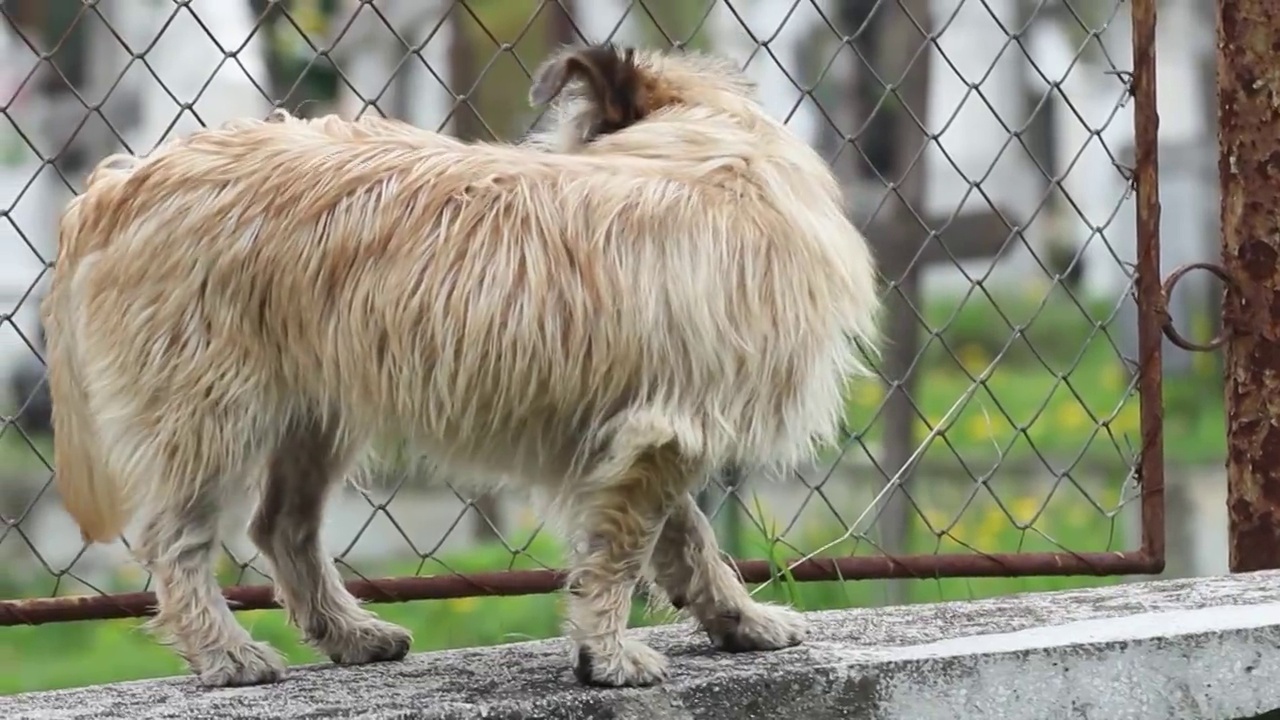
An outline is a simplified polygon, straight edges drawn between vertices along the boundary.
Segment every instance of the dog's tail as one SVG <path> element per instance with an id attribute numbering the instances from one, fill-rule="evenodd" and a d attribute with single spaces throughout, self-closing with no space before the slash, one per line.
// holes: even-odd
<path id="1" fill-rule="evenodd" d="M 46 356 L 54 438 L 54 484 L 65 508 L 78 525 L 84 542 L 111 542 L 123 531 L 133 513 L 122 484 L 102 463 L 102 449 L 89 403 L 80 350 L 78 310 L 83 307 L 81 286 L 94 255 L 107 245 L 109 221 L 94 211 L 117 189 L 140 162 L 136 159 L 117 155 L 101 162 L 87 180 L 85 192 L 71 200 L 59 221 L 57 256 L 48 293 L 40 305 L 46 340 Z"/>

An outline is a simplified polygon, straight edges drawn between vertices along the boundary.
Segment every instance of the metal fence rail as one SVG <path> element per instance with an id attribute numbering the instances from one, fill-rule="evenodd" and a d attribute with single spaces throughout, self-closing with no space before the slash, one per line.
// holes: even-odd
<path id="1" fill-rule="evenodd" d="M 449 2 L 397 0 L 328 3 L 266 0 L 108 1 L 7 0 L 0 39 L 0 158 L 10 156 L 0 190 L 0 265 L 18 269 L 1 275 L 6 379 L 12 389 L 1 434 L 0 556 L 16 570 L 0 586 L 0 626 L 147 615 L 154 602 L 144 571 L 128 572 L 127 545 L 81 548 L 53 492 L 36 307 L 53 253 L 52 219 L 97 159 L 120 148 L 143 153 L 168 134 L 281 105 L 301 114 L 377 112 L 471 139 L 513 141 L 539 119 L 523 103 L 530 69 L 559 43 L 602 40 L 706 49 L 739 60 L 760 89 L 762 101 L 830 158 L 885 275 L 887 350 L 876 381 L 850 389 L 847 440 L 787 478 L 720 477 L 702 497 L 747 583 L 965 577 L 1155 574 L 1165 564 L 1163 376 L 1173 285 L 1161 286 L 1155 66 L 1156 0 L 950 0 L 720 0 L 685 3 L 667 0 Z M 374 602 L 551 592 L 562 583 L 553 541 L 507 497 L 473 497 L 407 474 L 343 496 L 325 537 L 356 596 Z M 238 610 L 277 606 L 252 546 L 228 538 L 225 595 Z M 889 600 L 904 599 L 902 585 L 892 585 Z"/>

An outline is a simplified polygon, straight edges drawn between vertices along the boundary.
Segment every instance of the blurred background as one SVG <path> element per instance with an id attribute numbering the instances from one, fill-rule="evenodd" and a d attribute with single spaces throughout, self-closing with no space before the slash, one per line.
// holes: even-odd
<path id="1" fill-rule="evenodd" d="M 1136 234 L 1131 179 L 1134 139 L 1128 4 L 1112 0 L 199 0 L 0 0 L 0 512 L 0 599 L 136 591 L 149 587 L 123 542 L 85 549 L 49 485 L 52 455 L 38 310 L 55 250 L 57 216 L 95 162 L 112 151 L 146 152 L 166 137 L 281 106 L 303 115 L 375 113 L 478 141 L 517 141 L 539 118 L 526 101 L 529 72 L 557 45 L 584 41 L 698 49 L 730 56 L 757 84 L 761 103 L 831 161 L 885 276 L 887 346 L 875 378 L 849 387 L 846 441 L 787 477 L 723 476 L 699 499 L 714 517 L 725 551 L 742 558 L 1047 551 L 1093 552 L 1136 549 L 1140 532 L 1134 482 L 1139 424 L 1134 372 L 1137 321 L 1131 293 Z M 558 567 L 561 547 L 520 497 L 475 497 L 415 472 L 382 477 L 371 492 L 345 491 L 330 506 L 324 540 L 348 578 Z M 1163 0 L 1158 32 L 1163 271 L 1218 255 L 1213 11 L 1204 0 Z M 1226 572 L 1225 449 L 1219 357 L 1167 347 L 1164 367 L 1170 576 Z M 13 692 L 181 672 L 176 660 L 129 621 L 0 628 L 0 691 Z M 415 630 L 417 650 L 557 635 L 555 595 L 379 605 L 376 611 Z M 815 608 L 935 601 L 1123 581 L 1123 578 L 955 578 L 767 585 L 759 595 Z M 1188 275 L 1170 301 L 1182 333 L 1203 338 L 1216 331 L 1220 287 Z M 314 660 L 276 610 L 242 614 L 255 636 L 276 640 L 294 661 Z M 226 584 L 269 582 L 243 535 L 228 538 L 221 576 Z"/>

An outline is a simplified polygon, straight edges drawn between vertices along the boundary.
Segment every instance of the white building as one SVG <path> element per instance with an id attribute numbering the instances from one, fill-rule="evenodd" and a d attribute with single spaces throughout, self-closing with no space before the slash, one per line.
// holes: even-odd
<path id="1" fill-rule="evenodd" d="M 82 177 L 63 177 L 41 158 L 52 158 L 75 136 L 78 145 L 87 149 L 88 163 L 121 148 L 144 153 L 166 138 L 236 117 L 265 115 L 272 106 L 260 90 L 267 82 L 265 47 L 247 3 L 218 0 L 191 0 L 182 6 L 145 0 L 115 0 L 95 6 L 105 22 L 95 13 L 83 14 L 88 47 L 84 69 L 83 104 L 70 95 L 56 105 L 27 77 L 38 64 L 38 54 L 5 22 L 0 22 L 0 103 L 9 106 L 0 128 L 0 208 L 12 208 L 11 221 L 0 222 L 0 312 L 13 314 L 13 324 L 0 323 L 0 381 L 5 389 L 17 368 L 34 360 L 25 336 L 38 346 L 38 303 L 47 280 L 41 271 L 54 255 L 57 217 Z M 85 108 L 101 102 L 104 122 Z"/>
<path id="2" fill-rule="evenodd" d="M 47 132 L 48 110 L 41 102 L 37 78 L 32 77 L 39 64 L 39 57 L 17 34 L 10 24 L 0 21 L 0 107 L 7 108 L 0 119 L 0 319 L 0 351 L 0 393 L 7 394 L 8 379 L 20 364 L 36 361 L 27 342 L 38 344 L 38 286 L 47 261 L 52 261 L 54 220 L 57 205 L 70 196 L 54 171 L 42 158 L 51 156 L 55 149 Z"/>

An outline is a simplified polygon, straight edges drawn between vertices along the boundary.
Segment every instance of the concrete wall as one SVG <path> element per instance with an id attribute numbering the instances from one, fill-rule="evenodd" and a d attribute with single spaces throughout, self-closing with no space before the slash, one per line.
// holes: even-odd
<path id="1" fill-rule="evenodd" d="M 683 625 L 635 632 L 672 658 L 673 676 L 666 684 L 646 689 L 584 689 L 575 683 L 560 640 L 413 655 L 401 662 L 353 669 L 322 665 L 294 668 L 280 685 L 205 691 L 185 677 L 0 698 L 0 716 L 8 720 L 202 718 L 407 718 L 469 720 L 473 718 L 593 720 L 851 719 L 890 720 L 1045 720 L 1067 718 L 1086 720 L 1244 720 L 1280 707 L 1280 573 L 1259 573 L 1205 580 L 1170 581 L 978 601 L 811 614 L 811 639 L 796 648 L 768 653 L 732 654 L 712 652 L 702 635 Z"/>

